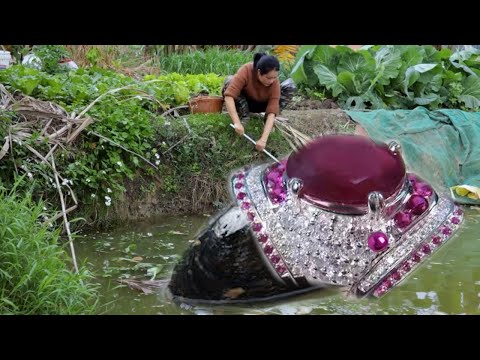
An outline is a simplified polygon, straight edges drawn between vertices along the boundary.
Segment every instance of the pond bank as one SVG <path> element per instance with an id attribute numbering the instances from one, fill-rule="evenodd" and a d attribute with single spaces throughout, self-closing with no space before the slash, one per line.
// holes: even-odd
<path id="1" fill-rule="evenodd" d="M 223 116 L 220 120 L 222 125 L 206 123 L 206 129 L 176 146 L 163 159 L 165 166 L 161 174 L 151 179 L 137 177 L 132 181 L 125 181 L 126 194 L 105 214 L 105 222 L 110 223 L 119 223 L 144 219 L 160 215 L 201 214 L 214 212 L 230 202 L 226 179 L 231 171 L 253 162 L 271 161 L 267 157 L 255 151 L 252 145 L 245 140 L 233 135 L 227 126 L 229 121 L 228 116 Z M 354 132 L 354 124 L 342 109 L 315 109 L 311 110 L 285 110 L 282 114 L 294 128 L 311 137 L 339 132 L 350 133 Z M 291 149 L 278 131 L 274 131 L 266 148 L 279 157 L 288 155 Z M 247 132 L 254 137 L 260 133 L 262 126 L 261 120 L 251 119 L 247 125 Z M 176 137 L 182 139 L 186 130 L 182 128 Z M 180 179 L 178 171 L 183 171 L 187 179 Z M 194 132 L 199 131 L 197 127 L 189 126 Z"/>

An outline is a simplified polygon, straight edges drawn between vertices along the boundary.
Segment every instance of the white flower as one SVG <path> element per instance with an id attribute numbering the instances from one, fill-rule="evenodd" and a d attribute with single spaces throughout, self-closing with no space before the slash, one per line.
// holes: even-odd
<path id="1" fill-rule="evenodd" d="M 157 165 L 161 164 L 160 163 L 160 160 L 158 160 L 154 163 Z"/>
<path id="2" fill-rule="evenodd" d="M 112 190 L 109 188 L 107 188 L 107 193 L 112 193 Z"/>
<path id="3" fill-rule="evenodd" d="M 96 194 L 92 193 L 91 196 L 92 199 L 96 197 Z"/>
<path id="4" fill-rule="evenodd" d="M 65 179 L 67 178 L 63 179 L 62 184 L 62 186 L 64 186 L 68 184 L 69 183 L 69 179 Z"/>
<path id="5" fill-rule="evenodd" d="M 158 160 L 160 157 L 158 153 L 156 153 L 155 156 Z"/>
<path id="6" fill-rule="evenodd" d="M 110 206 L 111 204 L 111 198 L 109 196 L 105 196 L 105 204 L 106 206 Z"/>
<path id="7" fill-rule="evenodd" d="M 122 166 L 122 162 L 120 160 L 119 162 L 118 160 L 117 165 L 121 167 Z"/>
<path id="8" fill-rule="evenodd" d="M 86 178 L 86 182 L 88 183 L 91 182 L 90 178 Z"/>
<path id="9" fill-rule="evenodd" d="M 47 209 L 44 205 L 43 210 L 46 211 L 47 211 Z"/>
<path id="10" fill-rule="evenodd" d="M 27 175 L 30 179 L 33 179 L 33 177 L 32 173 L 28 172 Z"/>

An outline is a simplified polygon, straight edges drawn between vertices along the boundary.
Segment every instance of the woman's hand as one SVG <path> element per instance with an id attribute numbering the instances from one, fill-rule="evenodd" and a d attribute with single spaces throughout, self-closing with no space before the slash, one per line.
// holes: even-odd
<path id="1" fill-rule="evenodd" d="M 266 141 L 262 139 L 260 139 L 256 142 L 256 146 L 255 147 L 257 151 L 261 152 L 265 149 L 266 145 Z"/>
<path id="2" fill-rule="evenodd" d="M 226 107 L 235 128 L 235 132 L 240 136 L 243 136 L 245 132 L 244 128 L 240 121 L 238 114 L 236 110 L 235 103 L 233 98 L 229 96 L 225 96 L 225 101 Z"/>
<path id="3" fill-rule="evenodd" d="M 256 149 L 261 152 L 265 149 L 268 138 L 271 131 L 274 125 L 275 119 L 275 114 L 271 113 L 269 113 L 265 122 L 265 124 L 262 136 L 260 138 L 256 143 Z"/>
<path id="4" fill-rule="evenodd" d="M 236 123 L 238 124 L 234 124 L 235 130 L 235 131 L 239 136 L 243 136 L 245 132 L 243 125 L 240 123 Z"/>

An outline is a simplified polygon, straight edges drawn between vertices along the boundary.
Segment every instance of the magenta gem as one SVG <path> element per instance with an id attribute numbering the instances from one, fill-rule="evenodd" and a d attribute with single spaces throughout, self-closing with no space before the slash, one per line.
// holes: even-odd
<path id="1" fill-rule="evenodd" d="M 280 257 L 277 255 L 274 255 L 270 256 L 270 259 L 273 264 L 277 264 L 280 260 Z"/>
<path id="2" fill-rule="evenodd" d="M 456 215 L 461 215 L 463 214 L 463 210 L 459 208 L 457 208 L 454 213 Z"/>
<path id="3" fill-rule="evenodd" d="M 236 199 L 243 200 L 245 198 L 246 194 L 243 192 L 239 192 L 236 197 L 238 198 Z"/>
<path id="4" fill-rule="evenodd" d="M 413 186 L 414 192 L 415 194 L 420 195 L 424 197 L 429 197 L 433 194 L 433 190 L 431 186 L 429 184 L 421 182 L 416 182 Z"/>
<path id="5" fill-rule="evenodd" d="M 408 178 L 412 185 L 414 185 L 418 180 L 418 179 L 415 175 L 411 174 L 408 174 Z"/>
<path id="6" fill-rule="evenodd" d="M 419 254 L 418 253 L 414 253 L 412 256 L 412 261 L 419 263 L 421 260 L 421 258 Z"/>
<path id="7" fill-rule="evenodd" d="M 385 294 L 387 290 L 382 284 L 381 286 L 377 287 L 375 291 L 374 292 L 374 296 L 375 294 L 378 298 L 379 297 Z"/>
<path id="8" fill-rule="evenodd" d="M 434 236 L 432 239 L 433 244 L 438 245 L 440 244 L 442 240 L 440 236 Z"/>
<path id="9" fill-rule="evenodd" d="M 247 216 L 250 221 L 253 221 L 255 218 L 255 214 L 251 212 L 249 212 L 248 211 Z"/>
<path id="10" fill-rule="evenodd" d="M 410 225 L 412 221 L 412 217 L 411 213 L 402 211 L 402 212 L 397 213 L 394 218 L 394 221 L 397 226 L 398 227 L 402 229 Z"/>
<path id="11" fill-rule="evenodd" d="M 282 264 L 277 264 L 275 267 L 276 271 L 281 275 L 286 272 L 286 267 Z"/>
<path id="12" fill-rule="evenodd" d="M 271 170 L 267 175 L 266 178 L 273 183 L 276 183 L 277 179 L 279 176 L 279 175 L 275 170 Z"/>
<path id="13" fill-rule="evenodd" d="M 265 244 L 264 251 L 266 255 L 267 253 L 267 255 L 271 253 L 272 253 L 273 249 L 273 247 L 271 245 L 267 244 L 266 246 Z"/>
<path id="14" fill-rule="evenodd" d="M 265 243 L 268 239 L 268 235 L 264 234 L 262 234 L 259 236 L 259 240 L 261 243 Z"/>
<path id="15" fill-rule="evenodd" d="M 278 171 L 284 172 L 283 171 L 285 170 L 286 166 L 286 160 L 281 160 L 283 161 L 279 164 L 278 165 L 277 167 Z"/>
<path id="16" fill-rule="evenodd" d="M 233 186 L 237 189 L 239 189 L 243 187 L 243 184 L 239 182 L 238 182 Z"/>
<path id="17" fill-rule="evenodd" d="M 285 196 L 273 196 L 275 197 L 271 197 L 273 198 L 271 199 L 274 204 L 277 204 L 284 201 L 285 200 Z"/>
<path id="18" fill-rule="evenodd" d="M 283 182 L 283 180 L 282 173 L 280 173 L 274 170 L 271 170 L 266 176 L 266 180 L 269 186 L 270 187 L 274 187 L 282 184 Z"/>
<path id="19" fill-rule="evenodd" d="M 409 263 L 407 262 L 405 262 L 401 267 L 401 269 L 405 272 L 409 272 L 411 269 L 411 267 Z"/>
<path id="20" fill-rule="evenodd" d="M 265 181 L 271 186 L 273 186 L 275 183 L 275 171 L 271 170 L 265 177 Z"/>
<path id="21" fill-rule="evenodd" d="M 250 203 L 248 202 L 243 202 L 241 206 L 242 209 L 245 210 L 249 209 L 250 207 Z"/>
<path id="22" fill-rule="evenodd" d="M 446 226 L 442 228 L 442 234 L 445 235 L 449 235 L 453 232 L 452 231 L 448 226 L 447 228 Z"/>
<path id="23" fill-rule="evenodd" d="M 405 165 L 401 157 L 392 153 L 387 145 L 376 143 L 368 137 L 348 135 L 330 135 L 318 138 L 290 156 L 287 163 L 287 174 L 289 178 L 299 178 L 304 183 L 299 197 L 306 196 L 310 199 L 319 203 L 328 203 L 341 204 L 347 207 L 356 206 L 367 206 L 368 194 L 373 191 L 379 191 L 386 199 L 402 187 L 405 177 Z M 343 209 L 337 209 L 340 213 Z"/>
<path id="24" fill-rule="evenodd" d="M 384 281 L 382 285 L 382 287 L 387 288 L 385 289 L 389 289 L 393 286 L 392 285 L 391 281 L 387 279 L 387 280 Z"/>
<path id="25" fill-rule="evenodd" d="M 419 215 L 426 211 L 427 210 L 429 205 L 428 200 L 427 200 L 423 197 L 419 195 L 412 195 L 408 201 L 407 204 L 407 208 L 411 210 L 414 215 Z"/>
<path id="26" fill-rule="evenodd" d="M 242 179 L 245 177 L 243 173 L 240 173 L 236 175 L 237 179 L 241 180 Z"/>
<path id="27" fill-rule="evenodd" d="M 425 254 L 429 254 L 431 253 L 431 249 L 429 245 L 428 244 L 424 244 L 421 249 L 421 251 Z"/>
<path id="28" fill-rule="evenodd" d="M 401 278 L 401 276 L 399 272 L 397 271 L 396 271 L 392 274 L 392 278 L 396 281 L 399 281 Z"/>
<path id="29" fill-rule="evenodd" d="M 271 201 L 275 204 L 279 203 L 284 201 L 286 197 L 286 191 L 283 186 L 282 184 L 277 184 L 271 188 L 268 193 Z"/>
<path id="30" fill-rule="evenodd" d="M 377 252 L 385 250 L 388 246 L 388 237 L 385 233 L 378 231 L 371 233 L 368 237 L 368 246 L 372 251 Z"/>
<path id="31" fill-rule="evenodd" d="M 255 232 L 259 232 L 262 228 L 262 224 L 260 223 L 253 223 L 252 227 Z"/>
<path id="32" fill-rule="evenodd" d="M 454 224 L 458 224 L 460 223 L 460 219 L 457 217 L 452 217 L 451 222 Z"/>

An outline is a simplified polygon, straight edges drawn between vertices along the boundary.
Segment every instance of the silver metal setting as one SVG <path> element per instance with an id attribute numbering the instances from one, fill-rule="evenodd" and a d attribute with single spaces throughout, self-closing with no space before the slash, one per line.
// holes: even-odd
<path id="1" fill-rule="evenodd" d="M 300 279 L 305 279 L 311 286 L 349 286 L 351 292 L 361 296 L 366 295 L 382 296 L 392 287 L 397 284 L 422 260 L 432 253 L 450 238 L 463 220 L 463 214 L 448 197 L 439 197 L 435 192 L 428 198 L 429 208 L 405 229 L 400 229 L 396 226 L 393 218 L 397 212 L 403 209 L 412 193 L 412 187 L 407 177 L 401 188 L 386 200 L 379 192 L 370 193 L 367 209 L 362 215 L 341 214 L 323 209 L 302 198 L 297 196 L 301 188 L 301 182 L 291 178 L 284 189 L 286 196 L 284 202 L 273 204 L 269 199 L 268 189 L 265 183 L 265 173 L 270 164 L 265 164 L 239 171 L 231 177 L 232 194 L 242 210 L 246 212 L 260 252 L 263 256 L 267 265 L 275 276 L 283 281 L 294 283 Z M 389 238 L 389 246 L 384 252 L 372 252 L 367 245 L 367 239 L 372 230 L 385 232 Z"/>
<path id="2" fill-rule="evenodd" d="M 391 141 L 388 145 L 390 151 L 394 154 L 400 154 L 401 150 L 401 146 L 398 142 L 394 141 Z"/>

